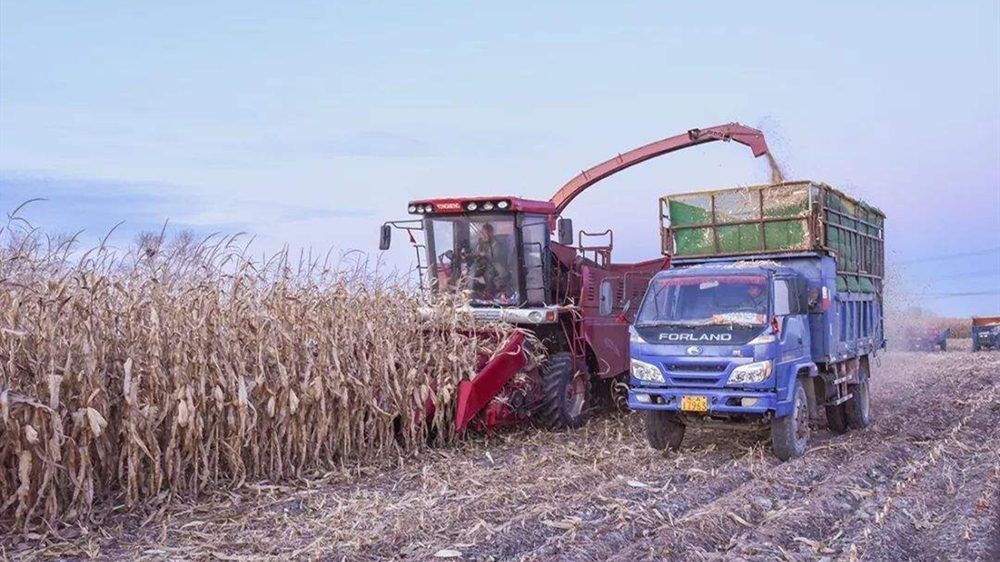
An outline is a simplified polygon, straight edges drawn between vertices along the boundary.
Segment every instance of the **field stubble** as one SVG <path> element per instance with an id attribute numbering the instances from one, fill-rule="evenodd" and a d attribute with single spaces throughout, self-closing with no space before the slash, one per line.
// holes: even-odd
<path id="1" fill-rule="evenodd" d="M 921 354 L 892 352 L 885 354 L 873 380 L 874 424 L 866 430 L 837 437 L 821 430 L 804 458 L 781 464 L 770 455 L 767 440 L 705 431 L 692 431 L 680 453 L 658 454 L 645 445 L 639 416 L 620 412 L 602 414 L 580 431 L 553 433 L 524 428 L 469 440 L 445 449 L 424 449 L 411 458 L 347 464 L 321 477 L 285 485 L 253 484 L 238 493 L 216 493 L 206 501 L 173 505 L 147 523 L 132 517 L 116 517 L 94 534 L 50 547 L 46 554 L 93 555 L 109 559 L 239 559 L 424 560 L 460 554 L 464 560 L 950 560 L 990 560 L 1000 482 L 1000 380 L 1000 353 L 971 353 L 955 340 L 948 353 Z"/>

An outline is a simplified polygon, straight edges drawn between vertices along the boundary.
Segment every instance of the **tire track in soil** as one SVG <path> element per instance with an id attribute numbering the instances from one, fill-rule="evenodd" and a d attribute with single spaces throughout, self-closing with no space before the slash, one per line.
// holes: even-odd
<path id="1" fill-rule="evenodd" d="M 770 454 L 769 437 L 765 434 L 757 444 L 757 449 L 739 458 L 732 458 L 723 463 L 711 462 L 717 455 L 703 456 L 696 454 L 687 459 L 668 454 L 662 456 L 676 464 L 687 461 L 696 463 L 684 467 L 679 481 L 674 482 L 670 480 L 678 471 L 651 474 L 644 480 L 654 484 L 654 489 L 662 493 L 680 492 L 679 496 L 660 501 L 652 500 L 652 506 L 666 518 L 650 519 L 645 522 L 654 524 L 653 531 L 669 521 L 674 521 L 707 504 L 738 490 L 759 476 L 746 466 L 746 457 L 759 451 L 764 471 L 778 467 L 782 464 Z M 518 560 L 528 561 L 557 559 L 562 555 L 571 560 L 602 560 L 650 535 L 651 529 L 634 517 L 627 526 L 610 522 L 599 524 L 594 528 L 586 527 L 573 535 L 589 535 L 582 538 L 583 544 L 568 544 L 570 552 L 559 552 L 566 542 L 576 543 L 581 541 L 566 541 L 565 533 L 551 534 L 543 544 L 513 540 L 518 548 L 500 553 L 490 550 L 478 552 L 504 556 L 517 556 Z M 627 507 L 640 507 L 651 503 L 649 492 L 623 488 L 620 483 L 607 482 L 600 487 L 600 493 L 617 486 L 617 493 L 612 499 L 598 493 L 591 494 L 596 498 L 588 510 L 612 503 Z M 693 444 L 697 447 L 728 446 L 731 440 L 737 439 L 745 443 L 753 440 L 739 434 L 707 431 L 696 431 L 688 435 L 682 453 L 689 451 Z M 712 468 L 712 477 L 702 482 L 690 478 L 690 473 L 703 474 Z M 816 441 L 821 443 L 837 437 L 827 433 Z M 719 468 L 725 468 L 729 465 L 733 466 L 730 471 L 714 472 Z M 657 489 L 656 483 L 665 480 L 667 485 Z"/>
<path id="2" fill-rule="evenodd" d="M 505 554 L 519 554 L 518 560 L 543 560 L 558 559 L 560 555 L 569 560 L 603 560 L 622 549 L 626 549 L 650 534 L 650 528 L 641 521 L 631 520 L 631 525 L 624 527 L 607 524 L 594 529 L 584 528 L 580 533 L 594 536 L 572 542 L 584 544 L 567 545 L 573 549 L 569 552 L 560 552 L 561 543 L 566 542 L 561 534 L 553 536 L 540 547 L 521 543 L 519 552 Z M 682 485 L 678 488 L 672 486 L 670 491 L 682 491 L 681 499 L 655 502 L 654 507 L 672 521 L 682 520 L 693 511 L 698 512 L 732 494 L 739 493 L 758 476 L 738 459 L 725 465 L 734 467 L 732 472 L 722 472 L 706 482 L 686 488 Z M 850 462 L 854 457 L 864 453 L 841 446 L 827 452 L 822 468 L 814 474 L 818 481 L 829 474 L 829 468 L 833 463 L 844 464 Z M 621 490 L 619 482 L 617 502 L 639 507 L 650 502 L 649 491 Z M 784 470 L 784 465 L 769 455 L 769 441 L 765 440 L 758 445 L 764 450 L 765 470 Z M 936 395 L 936 387 L 947 383 L 939 378 L 923 381 L 918 393 L 922 395 Z M 712 437 L 723 442 L 733 438 L 733 434 L 705 432 L 691 436 L 690 442 Z M 849 437 L 832 436 L 827 432 L 817 443 L 830 442 Z M 664 525 L 664 521 L 652 519 L 645 522 L 654 524 L 653 530 Z M 609 482 L 601 487 L 600 491 L 615 487 L 615 483 Z M 603 495 L 594 493 L 598 500 L 607 500 Z M 701 470 L 696 465 L 687 470 Z M 895 412 L 899 405 L 890 409 Z M 816 453 L 814 448 L 809 455 Z"/>
<path id="3" fill-rule="evenodd" d="M 681 517 L 677 525 L 663 527 L 659 536 L 616 553 L 606 552 L 611 560 L 655 559 L 670 553 L 690 552 L 694 549 L 710 556 L 723 556 L 742 541 L 749 541 L 756 533 L 762 537 L 778 528 L 780 520 L 786 518 L 796 536 L 778 535 L 779 541 L 763 540 L 767 544 L 776 544 L 800 556 L 816 556 L 808 541 L 794 542 L 795 537 L 802 537 L 819 546 L 828 533 L 825 527 L 856 508 L 858 500 L 842 489 L 863 473 L 873 485 L 904 465 L 920 447 L 916 442 L 929 442 L 942 431 L 962 422 L 961 412 L 946 408 L 953 396 L 968 396 L 985 391 L 996 391 L 995 382 L 989 372 L 956 381 L 947 377 L 944 370 L 935 368 L 935 376 L 928 380 L 919 381 L 915 393 L 896 393 L 894 400 L 882 404 L 886 415 L 867 430 L 833 439 L 821 456 L 814 448 L 803 458 L 777 467 L 772 473 L 754 480 L 714 500 L 687 518 Z M 782 505 L 793 517 L 770 516 L 760 505 L 759 498 Z M 912 423 L 923 414 L 936 411 L 950 413 L 918 425 Z M 773 548 L 764 554 L 766 560 L 785 555 L 779 548 Z M 737 559 L 748 559 L 747 555 L 730 552 Z"/>
<path id="4" fill-rule="evenodd" d="M 893 463 L 882 464 L 883 457 L 866 463 L 857 474 L 841 474 L 819 489 L 809 502 L 820 507 L 808 513 L 774 520 L 758 527 L 739 553 L 750 560 L 754 551 L 779 551 L 776 546 L 794 544 L 795 538 L 813 530 L 817 531 L 816 549 L 838 558 L 855 556 L 867 560 L 943 560 L 952 558 L 936 546 L 941 538 L 915 531 L 914 523 L 927 524 L 935 518 L 926 510 L 916 511 L 898 503 L 900 497 L 916 500 L 912 505 L 931 507 L 935 504 L 944 511 L 954 513 L 956 505 L 981 494 L 968 488 L 959 495 L 957 488 L 949 490 L 933 477 L 949 458 L 949 444 L 959 453 L 968 448 L 980 455 L 988 449 L 998 417 L 994 407 L 1000 396 L 1000 385 L 995 383 L 984 389 L 979 399 L 970 404 L 958 421 L 949 426 L 937 428 L 945 438 L 934 441 L 913 441 L 913 435 L 892 447 L 901 454 L 892 454 Z M 896 549 L 882 554 L 858 546 L 858 537 L 872 536 L 871 521 L 881 517 L 883 524 L 878 539 L 872 544 Z M 884 526 L 886 514 L 905 526 L 906 532 L 893 535 Z M 987 474 L 992 468 L 990 463 L 982 463 L 975 469 Z M 958 559 L 973 560 L 971 548 Z M 953 441 L 960 433 L 965 441 Z M 971 454 L 966 460 L 973 461 L 977 455 Z M 934 504 L 927 505 L 928 498 L 934 500 Z M 966 541 L 955 546 L 968 546 Z M 988 479 L 979 481 L 984 486 Z"/>
<path id="5" fill-rule="evenodd" d="M 1000 423 L 1000 395 L 994 387 L 993 402 L 975 411 L 941 443 L 934 446 L 925 457 L 904 467 L 902 477 L 895 487 L 887 489 L 864 499 L 856 514 L 842 522 L 846 531 L 839 541 L 841 552 L 848 552 L 852 543 L 863 560 L 1000 560 L 1000 551 L 988 555 L 997 520 L 1000 515 L 1000 439 L 996 429 Z"/>

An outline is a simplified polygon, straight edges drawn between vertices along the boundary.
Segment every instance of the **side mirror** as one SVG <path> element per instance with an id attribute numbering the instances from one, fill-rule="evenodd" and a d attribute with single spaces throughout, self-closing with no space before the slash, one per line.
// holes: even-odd
<path id="1" fill-rule="evenodd" d="M 632 315 L 629 314 L 631 307 L 631 298 L 623 305 L 622 312 L 617 316 L 616 320 L 620 323 L 627 324 L 632 324 L 634 319 Z"/>
<path id="2" fill-rule="evenodd" d="M 558 239 L 559 243 L 566 246 L 573 246 L 574 238 L 574 233 L 572 220 L 567 218 L 560 218 L 557 223 Z"/>
<path id="3" fill-rule="evenodd" d="M 388 224 L 383 224 L 381 228 L 380 236 L 379 249 L 383 251 L 390 249 L 391 242 L 392 226 Z"/>

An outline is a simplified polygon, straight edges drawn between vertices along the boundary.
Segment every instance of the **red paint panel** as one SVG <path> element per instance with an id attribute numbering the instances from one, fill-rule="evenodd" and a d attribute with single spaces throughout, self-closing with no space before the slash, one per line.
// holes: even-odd
<path id="1" fill-rule="evenodd" d="M 524 336 L 519 332 L 515 332 L 505 341 L 496 355 L 490 359 L 478 374 L 471 380 L 462 381 L 458 387 L 458 401 L 455 422 L 455 428 L 459 431 L 463 430 L 474 417 L 494 398 L 499 390 L 518 372 L 524 367 L 526 360 L 522 347 Z"/>

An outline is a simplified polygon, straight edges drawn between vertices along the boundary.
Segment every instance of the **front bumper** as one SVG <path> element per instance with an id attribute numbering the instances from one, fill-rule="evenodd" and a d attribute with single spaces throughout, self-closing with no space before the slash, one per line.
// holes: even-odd
<path id="1" fill-rule="evenodd" d="M 681 412 L 681 396 L 703 396 L 707 398 L 708 411 L 704 412 L 690 412 L 697 414 L 737 414 L 762 415 L 776 410 L 778 403 L 777 395 L 774 391 L 759 392 L 730 389 L 637 387 L 631 387 L 628 394 L 628 405 L 630 409 Z M 641 402 L 638 398 L 639 394 L 649 396 L 649 402 Z M 757 400 L 751 405 L 743 405 L 743 398 Z"/>

